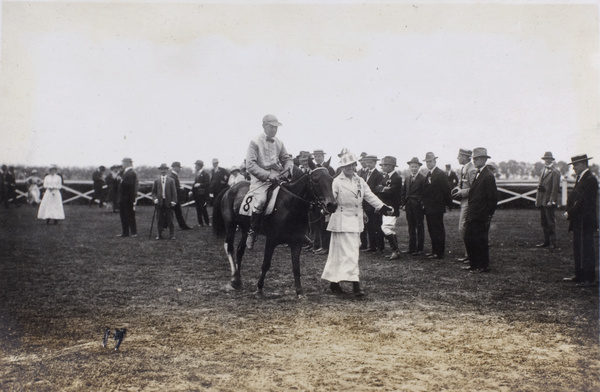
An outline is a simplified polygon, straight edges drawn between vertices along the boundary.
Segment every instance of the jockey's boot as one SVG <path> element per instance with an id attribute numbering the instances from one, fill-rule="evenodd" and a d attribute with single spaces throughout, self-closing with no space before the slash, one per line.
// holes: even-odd
<path id="1" fill-rule="evenodd" d="M 247 249 L 252 250 L 262 221 L 263 213 L 253 212 L 251 219 L 250 229 L 249 230 L 247 239 L 246 244 Z"/>
<path id="2" fill-rule="evenodd" d="M 395 234 L 391 234 L 387 236 L 388 241 L 392 250 L 392 254 L 389 257 L 390 260 L 394 260 L 399 258 L 399 253 L 397 236 Z"/>

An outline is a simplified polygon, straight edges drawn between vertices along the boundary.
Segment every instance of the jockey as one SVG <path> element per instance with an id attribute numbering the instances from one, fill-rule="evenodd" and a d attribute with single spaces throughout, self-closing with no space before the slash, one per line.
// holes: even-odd
<path id="1" fill-rule="evenodd" d="M 247 248 L 252 250 L 260 226 L 267 198 L 267 192 L 271 184 L 279 180 L 280 176 L 291 176 L 293 168 L 293 162 L 281 140 L 275 137 L 277 133 L 278 127 L 282 125 L 274 115 L 268 114 L 263 117 L 262 125 L 264 132 L 252 140 L 249 145 L 247 152 L 246 159 L 247 170 L 251 177 L 250 186 L 248 193 L 253 195 L 253 208 L 251 220 L 251 225 L 247 241 Z"/>

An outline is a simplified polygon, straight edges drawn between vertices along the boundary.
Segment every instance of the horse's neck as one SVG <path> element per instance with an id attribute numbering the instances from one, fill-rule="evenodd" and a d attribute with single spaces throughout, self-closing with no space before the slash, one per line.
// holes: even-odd
<path id="1" fill-rule="evenodd" d="M 281 184 L 288 190 L 295 195 L 304 198 L 309 194 L 308 189 L 309 175 L 304 175 L 289 183 Z"/>

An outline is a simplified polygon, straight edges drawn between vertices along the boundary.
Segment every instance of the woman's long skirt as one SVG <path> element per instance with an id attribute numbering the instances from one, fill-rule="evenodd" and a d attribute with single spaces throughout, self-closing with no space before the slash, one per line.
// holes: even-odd
<path id="1" fill-rule="evenodd" d="M 61 220 L 65 219 L 64 211 L 62 201 L 62 197 L 60 191 L 56 190 L 52 191 L 48 189 L 45 192 L 39 207 L 37 219 L 52 219 Z"/>
<path id="2" fill-rule="evenodd" d="M 331 239 L 327 261 L 322 274 L 322 278 L 331 282 L 338 282 L 342 281 L 359 282 L 359 268 L 358 261 L 359 257 L 360 233 L 350 232 L 331 232 Z"/>

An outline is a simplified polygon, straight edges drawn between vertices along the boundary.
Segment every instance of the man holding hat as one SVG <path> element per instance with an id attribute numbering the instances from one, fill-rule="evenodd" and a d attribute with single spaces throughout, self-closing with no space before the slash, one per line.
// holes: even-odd
<path id="1" fill-rule="evenodd" d="M 575 185 L 568 198 L 566 211 L 563 216 L 569 220 L 569 231 L 573 232 L 573 250 L 575 265 L 575 276 L 563 280 L 583 283 L 596 283 L 595 267 L 597 262 L 594 246 L 594 236 L 599 227 L 598 222 L 598 181 L 589 170 L 588 161 L 593 158 L 588 158 L 586 154 L 571 157 L 571 164 L 577 176 Z"/>
<path id="2" fill-rule="evenodd" d="M 364 211 L 367 217 L 367 221 L 365 225 L 365 229 L 367 233 L 369 245 L 367 252 L 379 252 L 383 253 L 385 245 L 383 232 L 381 231 L 382 219 L 381 215 L 376 213 L 374 207 L 364 200 L 363 205 Z M 383 174 L 376 169 L 376 164 L 379 160 L 376 155 L 367 154 L 361 159 L 366 165 L 363 172 L 362 177 L 373 192 L 375 191 L 376 186 L 380 184 L 383 178 Z"/>
<path id="3" fill-rule="evenodd" d="M 556 234 L 555 211 L 557 206 L 559 191 L 560 179 L 561 175 L 559 171 L 554 165 L 555 160 L 551 152 L 546 152 L 541 159 L 545 162 L 545 166 L 541 174 L 537 189 L 535 206 L 541 210 L 541 224 L 544 236 L 544 241 L 536 245 L 536 247 L 544 248 L 547 247 L 556 248 Z"/>
<path id="4" fill-rule="evenodd" d="M 272 184 L 280 179 L 280 176 L 291 176 L 293 168 L 293 162 L 282 141 L 276 137 L 278 127 L 282 125 L 275 115 L 268 114 L 263 117 L 262 124 L 263 132 L 251 141 L 247 150 L 246 159 L 247 170 L 251 177 L 249 191 L 248 193 L 253 195 L 253 210 L 251 220 L 251 226 L 247 241 L 247 246 L 250 250 L 253 248 L 257 233 L 260 227 L 267 197 L 267 191 Z"/>
<path id="5" fill-rule="evenodd" d="M 388 242 L 392 251 L 388 259 L 394 260 L 399 258 L 399 252 L 397 234 L 395 229 L 401 203 L 402 195 L 402 177 L 396 172 L 397 162 L 396 158 L 392 156 L 386 156 L 382 158 L 380 165 L 384 174 L 380 184 L 376 186 L 375 193 L 386 205 L 391 206 L 394 210 L 392 215 L 386 215 L 381 217 L 382 223 L 381 230 Z"/>
<path id="6" fill-rule="evenodd" d="M 162 231 L 168 227 L 169 231 L 169 239 L 173 240 L 175 239 L 174 234 L 173 211 L 178 202 L 176 183 L 172 176 L 168 175 L 169 167 L 163 163 L 159 168 L 160 176 L 154 181 L 151 194 L 158 213 L 158 221 L 157 225 L 158 229 L 158 235 L 155 240 L 162 240 Z"/>
<path id="7" fill-rule="evenodd" d="M 172 208 L 179 226 L 183 230 L 189 230 L 192 228 L 188 226 L 182 213 L 181 202 L 183 198 L 182 195 L 185 190 L 181 185 L 178 174 L 181 169 L 181 163 L 176 161 L 172 163 L 171 167 L 171 171 L 168 175 L 174 180 L 177 193 L 178 197 L 176 201 L 176 205 Z"/>
<path id="8" fill-rule="evenodd" d="M 197 160 L 195 163 L 195 169 L 196 171 L 194 183 L 192 187 L 192 191 L 190 193 L 194 200 L 196 209 L 198 225 L 203 227 L 205 222 L 207 226 L 210 226 L 208 212 L 207 213 L 208 196 L 210 184 L 210 175 L 203 170 L 204 164 L 203 160 Z"/>
<path id="9" fill-rule="evenodd" d="M 403 253 L 409 253 L 415 256 L 422 255 L 424 246 L 424 213 L 422 201 L 424 188 L 426 179 L 419 171 L 422 164 L 416 156 L 406 163 L 409 165 L 410 175 L 406 179 L 402 194 L 402 209 L 405 210 L 408 227 L 409 237 L 409 249 L 401 252 Z"/>
<path id="10" fill-rule="evenodd" d="M 460 177 L 458 185 L 451 191 L 452 198 L 456 200 L 460 200 L 461 209 L 460 211 L 458 229 L 460 235 L 464 242 L 466 226 L 466 216 L 468 209 L 468 195 L 470 187 L 474 180 L 476 175 L 477 169 L 471 161 L 472 152 L 471 150 L 460 148 L 457 159 L 461 166 Z M 465 256 L 456 260 L 460 262 L 468 263 L 468 256 L 465 245 Z"/>
<path id="11" fill-rule="evenodd" d="M 489 157 L 485 148 L 475 148 L 473 151 L 473 158 L 474 164 L 477 169 L 476 175 L 468 193 L 468 207 L 466 220 L 465 243 L 469 257 L 470 266 L 463 268 L 472 272 L 489 272 L 489 250 L 488 237 L 490 225 L 497 205 L 497 190 L 494 173 L 486 166 L 486 162 Z"/>
<path id="12" fill-rule="evenodd" d="M 139 185 L 137 174 L 133 169 L 132 158 L 123 158 L 122 162 L 123 170 L 117 178 L 119 182 L 117 190 L 117 199 L 119 206 L 119 210 L 122 227 L 122 233 L 117 237 L 129 237 L 131 233 L 131 237 L 137 237 L 137 231 L 134 204 L 136 203 L 137 193 Z"/>
<path id="13" fill-rule="evenodd" d="M 423 195 L 423 203 L 428 229 L 430 235 L 432 247 L 432 252 L 425 255 L 429 258 L 443 259 L 445 256 L 445 237 L 444 216 L 446 209 L 452 202 L 450 187 L 447 177 L 443 171 L 436 166 L 436 162 L 437 158 L 433 152 L 427 152 L 424 161 L 428 169 Z"/>

